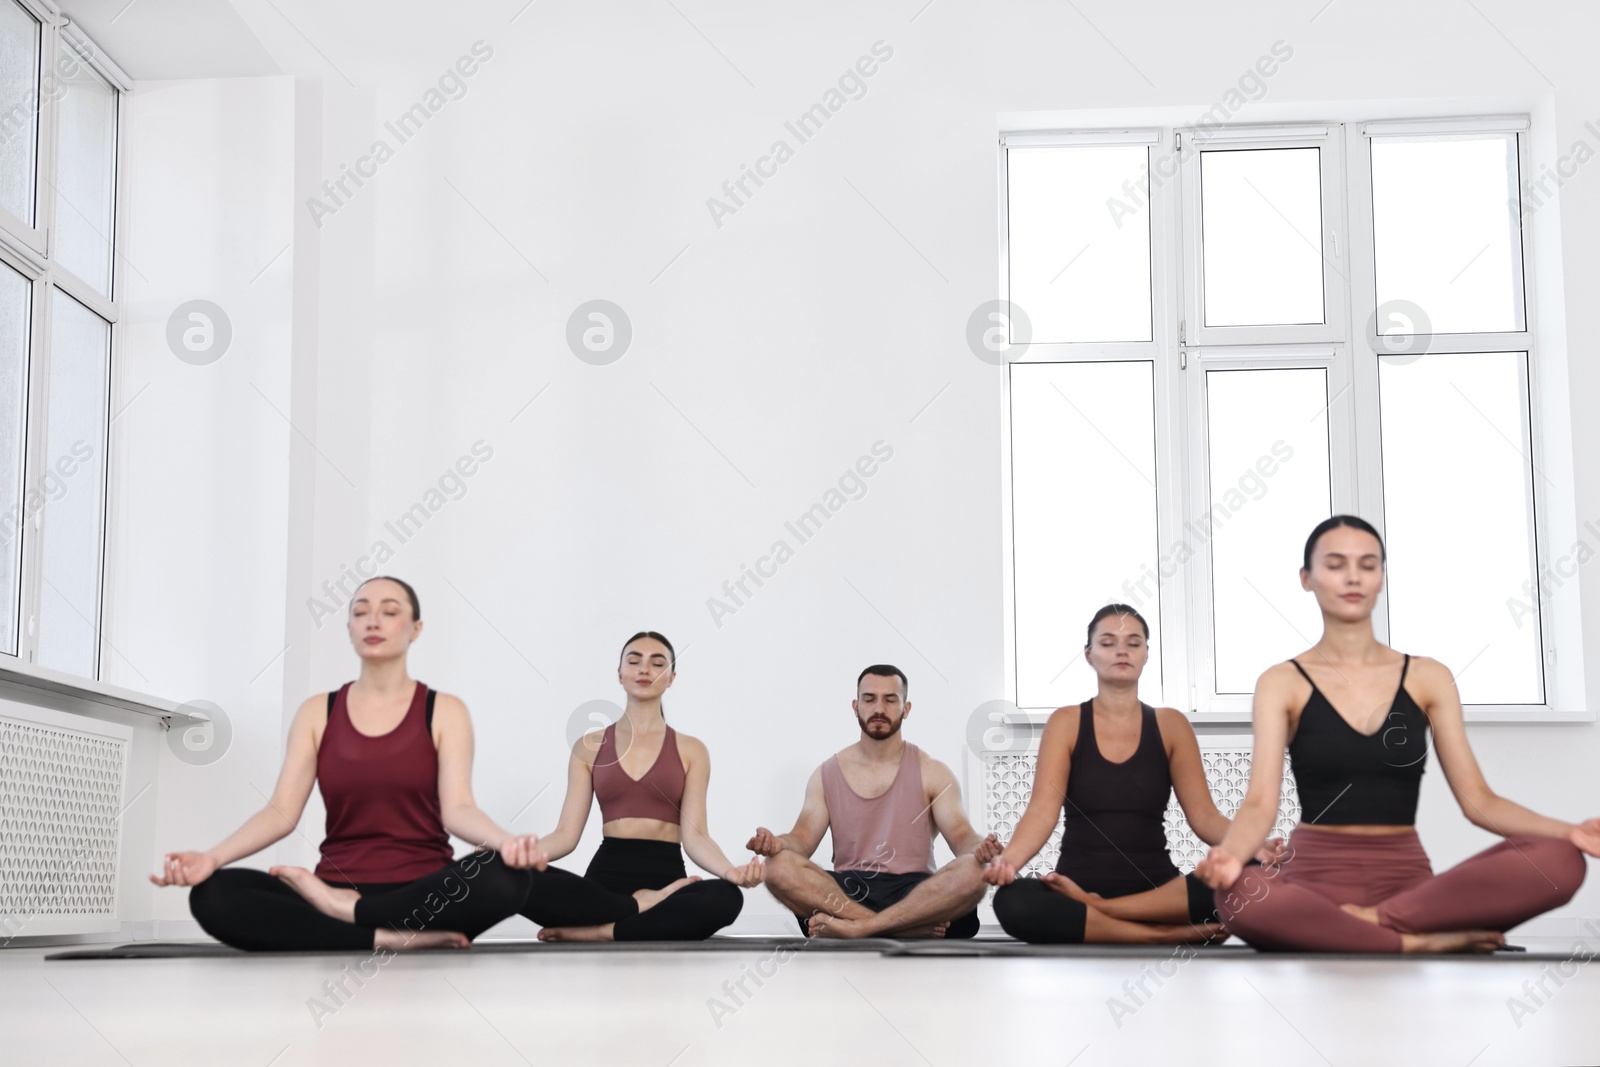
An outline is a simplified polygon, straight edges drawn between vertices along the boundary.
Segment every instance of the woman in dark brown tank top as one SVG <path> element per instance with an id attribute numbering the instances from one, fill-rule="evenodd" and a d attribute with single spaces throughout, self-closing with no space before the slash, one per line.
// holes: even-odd
<path id="1" fill-rule="evenodd" d="M 1180 875 L 1167 852 L 1163 819 L 1174 789 L 1195 834 L 1208 843 L 1220 841 L 1229 823 L 1211 798 L 1193 728 L 1175 708 L 1154 709 L 1138 701 L 1137 682 L 1148 657 L 1148 626 L 1128 605 L 1107 605 L 1091 620 L 1084 654 L 1100 680 L 1096 699 L 1055 711 L 1044 729 L 1030 802 L 1004 851 L 985 871 L 986 880 L 1001 887 L 992 902 L 1003 929 L 1018 939 L 1043 943 L 1176 943 L 1208 940 L 1218 936 L 1211 890 L 1192 876 Z M 1063 813 L 1065 821 L 1057 870 L 1040 879 L 1017 879 L 1017 872 L 1043 847 Z"/>
<path id="2" fill-rule="evenodd" d="M 617 675 L 627 695 L 627 706 L 619 722 L 577 740 L 569 762 L 568 790 L 555 831 L 539 840 L 542 854 L 557 860 L 576 849 L 595 799 L 599 801 L 604 838 L 584 877 L 552 866 L 535 873 L 522 914 L 541 926 L 541 940 L 703 940 L 732 923 L 743 907 L 742 888 L 760 884 L 764 872 L 759 858 L 734 867 L 708 833 L 706 815 L 709 756 L 704 744 L 667 726 L 660 702 L 675 677 L 675 652 L 664 636 L 649 630 L 632 636 L 622 648 Z M 683 852 L 716 878 L 704 880 L 686 877 Z"/>
<path id="3" fill-rule="evenodd" d="M 470 786 L 473 736 L 466 708 L 456 697 L 435 693 L 406 673 L 407 650 L 421 633 L 420 607 L 414 589 L 396 578 L 374 578 L 361 585 L 352 601 L 347 630 L 362 663 L 359 680 L 304 702 L 291 725 L 283 768 L 269 804 L 227 839 L 205 852 L 167 853 L 154 884 L 190 886 L 190 909 L 205 931 L 224 943 L 250 950 L 340 950 L 466 947 L 470 940 L 515 913 L 527 894 L 530 867 L 544 863 L 533 838 L 509 835 L 476 806 Z M 317 871 L 277 865 L 266 872 L 225 866 L 286 838 L 298 823 L 313 784 L 319 784 L 327 809 L 327 830 Z M 481 843 L 476 852 L 452 861 L 450 835 Z"/>

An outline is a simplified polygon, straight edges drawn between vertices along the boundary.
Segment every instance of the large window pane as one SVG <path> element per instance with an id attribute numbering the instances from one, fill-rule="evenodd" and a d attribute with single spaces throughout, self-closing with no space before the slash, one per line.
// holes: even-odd
<path id="1" fill-rule="evenodd" d="M 44 460 L 48 468 L 40 484 L 45 498 L 42 537 L 38 658 L 41 665 L 87 677 L 95 677 L 98 645 L 108 392 L 110 325 L 80 304 L 56 290 L 53 299 L 48 415 Z"/>
<path id="2" fill-rule="evenodd" d="M 1193 537 L 1209 537 L 1212 557 L 1216 692 L 1251 693 L 1262 670 L 1313 645 L 1320 638 L 1320 615 L 1314 599 L 1299 586 L 1303 541 L 1313 527 L 1331 514 L 1326 371 L 1316 368 L 1208 372 L 1206 381 L 1210 488 L 1208 513 L 1185 527 Z"/>
<path id="3" fill-rule="evenodd" d="M 1371 145 L 1377 300 L 1380 306 L 1397 299 L 1415 305 L 1427 319 L 1417 332 L 1515 332 L 1525 328 L 1520 267 L 1516 134 L 1438 140 L 1374 138 Z M 1393 317 L 1398 324 L 1414 314 Z"/>
<path id="4" fill-rule="evenodd" d="M 1201 152 L 1202 231 L 1205 322 L 1208 327 L 1324 323 L 1324 309 L 1320 150 L 1314 148 Z"/>
<path id="5" fill-rule="evenodd" d="M 39 62 L 41 46 L 41 27 L 37 20 L 12 0 L 0 0 L 0 207 L 31 226 L 34 216 L 39 104 Z"/>
<path id="6" fill-rule="evenodd" d="M 116 129 L 116 91 L 63 42 L 58 70 L 73 70 L 71 76 L 62 78 L 67 89 L 59 104 L 58 163 L 54 253 L 59 263 L 109 297 L 111 281 Z"/>
<path id="7" fill-rule="evenodd" d="M 1381 422 L 1388 565 L 1388 595 L 1391 643 L 1400 650 L 1435 657 L 1455 672 L 1462 701 L 1483 704 L 1536 704 L 1544 702 L 1533 528 L 1533 490 L 1525 353 L 1428 355 L 1414 361 L 1380 360 Z"/>
<path id="8" fill-rule="evenodd" d="M 1017 690 L 1019 707 L 1044 708 L 1074 703 L 1094 694 L 1097 679 L 1082 657 L 1086 627 L 1096 609 L 1115 600 L 1137 607 L 1152 627 L 1152 659 L 1142 678 L 1141 693 L 1148 702 L 1161 703 L 1159 659 L 1160 615 L 1155 573 L 1158 554 L 1154 442 L 1153 364 L 1147 361 L 1011 365 L 1012 478 Z"/>
<path id="9" fill-rule="evenodd" d="M 1012 342 L 1104 342 L 1149 341 L 1152 335 L 1147 146 L 1070 146 L 1008 149 L 1008 188 L 1010 299 L 1031 321 L 1031 337 L 1012 336 Z"/>
<path id="10" fill-rule="evenodd" d="M 20 604 L 20 572 L 23 524 L 26 517 L 23 472 L 31 284 L 19 273 L 0 263 L 0 653 L 16 655 Z"/>

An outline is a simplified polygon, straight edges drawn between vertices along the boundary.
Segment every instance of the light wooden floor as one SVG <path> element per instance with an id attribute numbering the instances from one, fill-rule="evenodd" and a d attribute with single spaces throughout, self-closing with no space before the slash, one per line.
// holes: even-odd
<path id="1" fill-rule="evenodd" d="M 360 957 L 43 962 L 44 949 L 0 951 L 0 1064 L 290 1067 L 309 1064 L 456 1066 L 595 1064 L 688 1067 L 699 1064 L 1019 1065 L 1200 1064 L 1298 1065 L 1435 1064 L 1478 1067 L 1600 1063 L 1600 964 L 1569 965 L 1560 987 L 1548 975 L 1537 1006 L 1522 987 L 1556 965 L 1541 962 L 1228 960 L 887 958 L 874 954 L 800 954 L 780 965 L 761 953 L 489 954 L 395 958 L 330 1013 L 314 1014 L 307 1002 Z M 773 976 L 739 994 L 731 985 L 757 966 Z M 1165 962 L 1170 975 L 1157 982 L 1142 970 Z M 1516 1018 L 1507 1004 L 1514 996 L 1532 1011 Z M 1530 943 L 1534 948 L 1570 952 L 1571 943 Z"/>

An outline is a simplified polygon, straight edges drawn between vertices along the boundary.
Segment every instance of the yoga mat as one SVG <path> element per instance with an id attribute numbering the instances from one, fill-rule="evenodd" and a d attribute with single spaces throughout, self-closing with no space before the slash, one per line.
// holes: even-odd
<path id="1" fill-rule="evenodd" d="M 719 936 L 703 941 L 618 942 L 541 942 L 534 940 L 482 940 L 467 950 L 441 948 L 410 950 L 431 955 L 523 953 L 621 952 L 770 952 L 785 946 L 796 952 L 882 952 L 897 943 L 882 939 L 836 940 L 795 937 L 757 937 Z M 46 955 L 46 961 L 137 959 L 235 958 L 298 956 L 334 956 L 371 955 L 371 949 L 254 953 L 209 941 L 181 942 L 151 941 L 90 946 Z"/>
<path id="2" fill-rule="evenodd" d="M 895 941 L 881 953 L 887 957 L 951 957 L 1110 958 L 1170 958 L 1182 948 L 1174 945 L 1033 945 L 1008 939 L 980 938 L 964 940 Z M 1455 960 L 1528 962 L 1533 961 L 1562 961 L 1570 958 L 1571 952 L 1531 952 L 1520 946 L 1510 946 L 1493 954 L 1479 955 L 1460 954 L 1416 955 L 1365 953 L 1260 952 L 1246 945 L 1189 945 L 1195 959 L 1302 960 Z"/>
<path id="3" fill-rule="evenodd" d="M 982 957 L 1168 959 L 1179 947 L 1164 945 L 1031 945 L 1005 938 L 983 937 L 961 940 L 820 939 L 718 936 L 705 941 L 617 942 L 540 942 L 532 940 L 484 940 L 469 950 L 447 949 L 414 950 L 427 955 L 601 952 L 770 952 L 786 947 L 796 954 L 827 952 L 864 952 L 899 958 L 920 957 L 959 958 Z M 209 941 L 181 942 L 150 941 L 82 947 L 45 956 L 46 961 L 150 959 L 245 958 L 370 955 L 371 950 L 252 953 Z M 1329 953 L 1261 953 L 1245 945 L 1193 946 L 1194 958 L 1275 960 L 1428 959 L 1529 962 L 1562 961 L 1571 957 L 1568 952 L 1531 952 L 1517 945 L 1490 955 L 1462 955 L 1407 957 L 1389 954 Z"/>

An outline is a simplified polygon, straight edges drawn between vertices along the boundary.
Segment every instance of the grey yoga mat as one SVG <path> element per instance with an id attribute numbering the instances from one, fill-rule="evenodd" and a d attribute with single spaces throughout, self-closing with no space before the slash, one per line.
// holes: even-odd
<path id="1" fill-rule="evenodd" d="M 1263 952 L 1242 944 L 1180 946 L 1166 945 L 1070 944 L 1033 944 L 998 938 L 975 938 L 968 940 L 927 940 L 894 942 L 881 953 L 889 957 L 991 957 L 1098 958 L 1169 958 L 1180 954 L 1193 959 L 1304 960 L 1458 960 L 1523 962 L 1567 959 L 1571 953 L 1530 952 L 1517 945 L 1494 953 L 1482 955 L 1459 954 L 1415 956 L 1379 953 Z"/>
<path id="2" fill-rule="evenodd" d="M 619 942 L 541 942 L 533 940 L 481 940 L 468 950 L 452 949 L 417 950 L 431 954 L 478 953 L 663 952 L 771 952 L 786 946 L 793 952 L 881 952 L 897 943 L 881 939 L 838 940 L 777 937 L 716 936 L 704 941 Z M 151 941 L 87 946 L 46 955 L 47 961 L 180 958 L 212 958 L 349 955 L 369 955 L 371 950 L 252 953 L 210 941 L 174 942 Z"/>
<path id="3" fill-rule="evenodd" d="M 810 939 L 799 937 L 717 936 L 704 941 L 628 942 L 624 943 L 542 942 L 531 940 L 483 940 L 469 950 L 443 949 L 418 950 L 432 955 L 468 952 L 475 954 L 605 952 L 771 952 L 786 948 L 797 954 L 820 952 L 869 952 L 889 957 L 1167 958 L 1185 950 L 1179 946 L 1153 945 L 1033 945 L 1005 938 L 983 937 L 962 940 Z M 234 958 L 370 954 L 371 950 L 251 953 L 210 941 L 173 942 L 152 941 L 88 946 L 46 955 L 46 961 L 154 959 Z M 1349 959 L 1396 960 L 1406 958 L 1388 954 L 1263 953 L 1243 945 L 1201 945 L 1188 950 L 1198 959 L 1310 960 Z M 1490 955 L 1421 956 L 1425 959 L 1528 962 L 1566 960 L 1567 953 L 1533 952 L 1514 946 Z"/>

